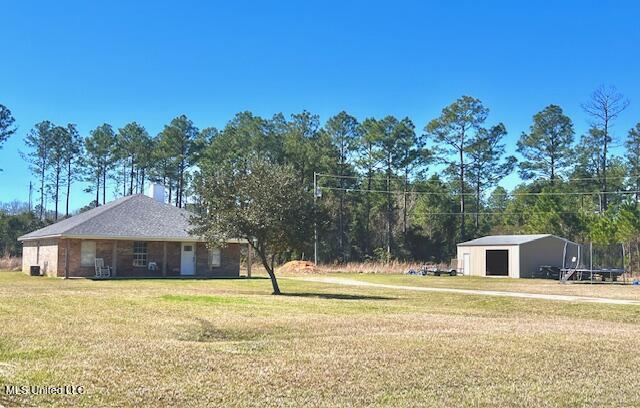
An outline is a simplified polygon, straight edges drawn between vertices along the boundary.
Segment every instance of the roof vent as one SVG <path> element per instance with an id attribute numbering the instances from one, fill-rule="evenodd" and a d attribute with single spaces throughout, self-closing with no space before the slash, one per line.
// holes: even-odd
<path id="1" fill-rule="evenodd" d="M 148 194 L 148 196 L 159 202 L 164 203 L 165 201 L 165 188 L 163 184 L 157 183 L 151 183 L 149 187 Z"/>

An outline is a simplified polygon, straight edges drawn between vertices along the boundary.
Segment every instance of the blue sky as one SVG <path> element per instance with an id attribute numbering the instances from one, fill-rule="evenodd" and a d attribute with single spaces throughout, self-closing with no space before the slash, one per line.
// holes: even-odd
<path id="1" fill-rule="evenodd" d="M 373 1 L 259 2 L 168 1 L 50 2 L 3 0 L 0 16 L 0 102 L 12 109 L 20 130 L 0 151 L 0 201 L 26 200 L 30 175 L 19 155 L 23 137 L 36 122 L 47 119 L 60 124 L 75 122 L 83 135 L 105 121 L 117 128 L 134 119 L 155 134 L 176 115 L 186 113 L 198 127 L 222 126 L 238 111 L 249 110 L 268 117 L 277 112 L 288 114 L 306 109 L 321 116 L 322 121 L 343 109 L 360 118 L 385 115 L 410 116 L 419 130 L 445 106 L 463 94 L 475 96 L 491 109 L 488 123 L 504 122 L 509 132 L 507 140 L 511 152 L 520 133 L 528 128 L 533 114 L 552 102 L 561 105 L 574 121 L 578 135 L 589 127 L 580 105 L 599 84 L 613 84 L 632 101 L 614 128 L 619 141 L 640 118 L 640 82 L 637 75 L 640 64 L 640 4 L 632 1 L 539 1 L 377 2 Z M 78 208 L 92 199 L 76 185 L 71 207 Z M 518 181 L 514 175 L 505 182 L 508 187 Z"/>

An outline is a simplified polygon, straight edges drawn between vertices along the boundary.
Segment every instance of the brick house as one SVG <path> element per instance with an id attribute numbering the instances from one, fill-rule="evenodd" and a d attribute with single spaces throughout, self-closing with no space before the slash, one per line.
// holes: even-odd
<path id="1" fill-rule="evenodd" d="M 127 196 L 48 226 L 20 237 L 18 240 L 23 242 L 23 272 L 29 273 L 31 266 L 39 265 L 44 275 L 62 277 L 90 277 L 95 275 L 95 258 L 104 259 L 104 265 L 111 267 L 113 277 L 161 277 L 178 276 L 233 277 L 239 276 L 241 241 L 237 240 L 229 241 L 225 247 L 208 249 L 203 240 L 190 233 L 189 211 L 164 203 L 164 187 L 152 186 L 153 199 L 142 194 Z M 158 187 L 163 190 L 158 196 Z"/>

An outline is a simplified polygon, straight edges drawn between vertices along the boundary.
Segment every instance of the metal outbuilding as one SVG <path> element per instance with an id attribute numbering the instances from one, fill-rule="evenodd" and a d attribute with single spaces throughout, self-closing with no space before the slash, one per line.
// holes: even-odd
<path id="1" fill-rule="evenodd" d="M 487 236 L 458 244 L 457 249 L 458 268 L 466 275 L 477 276 L 506 276 L 516 278 L 532 278 L 537 276 L 540 266 L 547 265 L 561 267 L 563 262 L 565 244 L 570 241 L 550 234 L 537 234 L 535 235 L 499 235 Z"/>

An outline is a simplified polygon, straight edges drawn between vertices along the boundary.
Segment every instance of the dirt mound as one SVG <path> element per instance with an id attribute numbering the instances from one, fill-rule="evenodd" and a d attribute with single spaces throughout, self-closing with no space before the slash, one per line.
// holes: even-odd
<path id="1" fill-rule="evenodd" d="M 286 263 L 276 270 L 280 273 L 312 273 L 317 272 L 313 262 L 307 261 L 291 261 Z"/>

